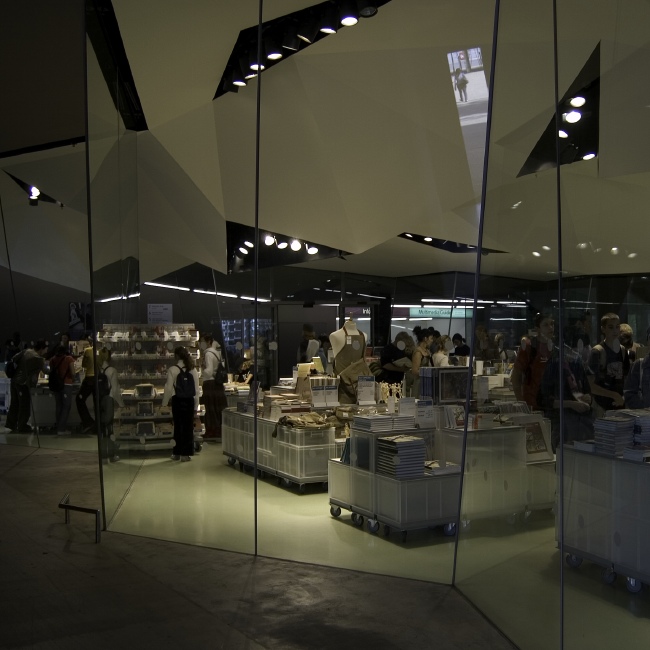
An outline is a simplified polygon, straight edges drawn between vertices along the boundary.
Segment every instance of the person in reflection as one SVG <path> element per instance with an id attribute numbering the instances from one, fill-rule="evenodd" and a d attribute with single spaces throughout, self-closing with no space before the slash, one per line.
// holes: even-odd
<path id="1" fill-rule="evenodd" d="M 454 80 L 454 85 L 459 94 L 459 98 L 461 102 L 468 102 L 467 90 L 466 89 L 469 82 L 465 74 L 460 68 L 456 68 L 453 74 Z"/>
<path id="2" fill-rule="evenodd" d="M 162 406 L 167 406 L 171 400 L 175 443 L 172 452 L 171 459 L 175 461 L 190 461 L 194 453 L 194 421 L 200 409 L 199 400 L 199 376 L 194 366 L 194 362 L 186 348 L 180 346 L 174 349 L 175 363 L 168 368 Z"/>
<path id="3" fill-rule="evenodd" d="M 213 333 L 206 333 L 201 337 L 206 346 L 203 355 L 202 379 L 203 393 L 202 400 L 205 407 L 205 437 L 221 441 L 221 426 L 222 412 L 227 406 L 227 400 L 224 387 L 224 378 L 228 376 L 225 371 L 224 362 L 220 345 L 214 338 Z"/>
<path id="4" fill-rule="evenodd" d="M 619 338 L 621 345 L 627 352 L 630 362 L 633 363 L 636 359 L 637 349 L 642 346 L 634 340 L 634 334 L 631 326 L 626 323 L 620 323 L 620 334 Z"/>
<path id="5" fill-rule="evenodd" d="M 630 362 L 626 351 L 620 344 L 620 323 L 618 315 L 610 312 L 601 317 L 601 331 L 604 339 L 591 349 L 588 365 L 591 372 L 589 379 L 592 393 L 595 401 L 594 410 L 595 417 L 603 417 L 606 410 L 624 408 L 624 382 L 629 370 Z"/>
<path id="6" fill-rule="evenodd" d="M 418 326 L 413 328 L 413 334 L 417 342 L 417 346 L 414 351 L 412 357 L 412 366 L 408 373 L 410 381 L 406 383 L 411 384 L 410 389 L 410 396 L 418 398 L 420 395 L 420 368 L 432 366 L 430 347 L 433 341 L 433 332 L 429 329 L 423 329 Z"/>
<path id="7" fill-rule="evenodd" d="M 90 336 L 88 339 L 88 345 L 84 350 L 81 365 L 84 372 L 84 377 L 79 391 L 75 399 L 77 408 L 81 422 L 82 433 L 87 433 L 93 430 L 95 422 L 88 409 L 87 402 L 88 397 L 92 395 L 94 400 L 95 384 L 95 370 L 93 344 L 93 340 Z"/>
<path id="8" fill-rule="evenodd" d="M 453 343 L 449 336 L 443 335 L 438 339 L 437 348 L 432 357 L 432 362 L 434 367 L 448 367 L 450 364 L 448 355 L 454 348 Z"/>
<path id="9" fill-rule="evenodd" d="M 55 399 L 56 429 L 58 435 L 70 435 L 71 433 L 67 428 L 67 422 L 73 398 L 73 387 L 75 375 L 74 363 L 74 359 L 68 352 L 67 348 L 63 345 L 59 345 L 56 349 L 54 354 L 49 361 L 50 367 L 50 374 L 57 373 L 61 378 L 63 382 L 63 389 L 52 391 Z"/>
<path id="10" fill-rule="evenodd" d="M 11 400 L 6 422 L 6 428 L 19 433 L 31 433 L 32 429 L 28 422 L 31 412 L 31 389 L 37 386 L 40 373 L 45 370 L 45 361 L 44 356 L 47 351 L 47 342 L 38 339 L 34 345 L 34 349 L 27 349 L 17 353 L 14 358 L 17 363 L 17 369 L 10 382 L 10 388 Z"/>
<path id="11" fill-rule="evenodd" d="M 458 356 L 467 357 L 470 353 L 470 349 L 465 340 L 460 333 L 455 333 L 452 338 L 452 341 L 455 347 L 454 348 L 453 355 Z"/>
<path id="12" fill-rule="evenodd" d="M 518 401 L 525 401 L 532 411 L 542 409 L 539 393 L 546 365 L 550 358 L 554 348 L 553 340 L 555 323 L 553 317 L 550 313 L 540 312 L 535 315 L 534 323 L 536 330 L 536 336 L 531 339 L 523 336 L 514 364 L 511 376 L 513 390 Z"/>
<path id="13" fill-rule="evenodd" d="M 124 403 L 122 398 L 117 369 L 110 364 L 112 352 L 104 347 L 98 353 L 99 376 L 100 392 L 103 379 L 102 375 L 105 375 L 108 390 L 108 394 L 100 396 L 99 409 L 99 414 L 101 441 L 101 457 L 116 463 L 119 459 L 118 453 L 119 445 L 115 440 L 113 430 L 115 407 L 123 407 Z"/>
<path id="14" fill-rule="evenodd" d="M 404 331 L 398 333 L 393 342 L 383 347 L 380 358 L 381 373 L 377 376 L 378 381 L 382 381 L 391 384 L 396 384 L 401 383 L 412 364 L 411 360 L 414 349 L 414 343 L 413 339 L 408 332 Z"/>

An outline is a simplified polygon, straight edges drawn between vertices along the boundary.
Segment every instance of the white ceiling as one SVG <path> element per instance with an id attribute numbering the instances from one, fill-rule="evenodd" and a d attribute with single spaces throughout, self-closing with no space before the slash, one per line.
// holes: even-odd
<path id="1" fill-rule="evenodd" d="M 336 259 L 311 263 L 312 268 L 393 276 L 476 270 L 476 256 L 450 254 L 395 237 L 404 230 L 472 244 L 477 243 L 480 199 L 470 171 L 483 154 L 472 150 L 469 160 L 447 64 L 447 52 L 482 46 L 486 70 L 491 55 L 494 3 L 483 0 L 453 0 L 392 0 L 373 17 L 326 39 L 270 69 L 262 78 L 259 227 L 355 253 L 345 261 Z M 104 197 L 104 209 L 98 207 L 96 266 L 119 258 L 119 250 L 139 253 L 142 280 L 152 279 L 195 261 L 225 272 L 225 220 L 254 225 L 256 85 L 211 101 L 239 31 L 257 23 L 258 1 L 156 0 L 112 0 L 149 131 L 138 134 L 137 142 L 112 137 L 115 121 L 105 89 L 93 83 L 91 166 L 94 198 Z M 565 0 L 559 8 L 560 96 L 566 91 L 597 44 L 601 43 L 601 106 L 600 157 L 561 168 L 564 269 L 572 274 L 645 272 L 650 240 L 642 235 L 650 194 L 649 169 L 642 143 L 650 142 L 650 85 L 637 81 L 648 77 L 650 4 L 632 0 Z M 532 0 L 502 0 L 483 245 L 508 252 L 481 258 L 481 270 L 491 274 L 547 280 L 557 267 L 556 170 L 517 179 L 517 173 L 554 113 L 551 4 Z M 27 255 L 26 235 L 33 230 L 36 216 L 25 207 L 24 194 L 7 179 L 0 179 L 5 215 L 12 220 L 10 239 L 14 269 L 47 278 L 55 267 L 62 284 L 82 287 L 85 240 L 83 183 L 70 178 L 83 179 L 84 147 L 3 161 L 3 169 L 36 184 L 71 208 L 47 213 L 47 232 L 62 238 L 72 252 L 52 253 L 52 241 L 36 245 L 39 255 Z M 137 146 L 137 193 L 123 190 L 118 181 Z M 265 20 L 308 6 L 314 2 L 273 0 Z M 116 209 L 123 215 L 120 230 L 113 227 Z M 616 257 L 608 252 L 613 245 L 622 251 Z M 138 212 L 137 235 L 132 220 Z"/>

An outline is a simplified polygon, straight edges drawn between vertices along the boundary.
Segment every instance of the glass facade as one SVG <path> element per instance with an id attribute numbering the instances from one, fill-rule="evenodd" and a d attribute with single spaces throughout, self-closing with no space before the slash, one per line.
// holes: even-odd
<path id="1" fill-rule="evenodd" d="M 195 91 L 216 75 L 199 65 L 185 76 L 170 62 L 181 50 L 160 51 L 161 63 L 179 93 L 163 106 L 153 88 L 160 83 L 134 28 L 145 9 L 114 2 L 124 48 L 133 54 L 130 72 L 107 46 L 108 33 L 93 1 L 72 3 L 64 18 L 77 82 L 67 95 L 74 124 L 60 124 L 60 146 L 43 149 L 37 139 L 3 143 L 1 266 L 3 358 L 15 331 L 25 341 L 68 331 L 79 354 L 91 333 L 94 358 L 114 368 L 123 396 L 113 416 L 88 428 L 75 400 L 68 424 L 74 435 L 57 436 L 54 399 L 42 382 L 30 398 L 32 434 L 4 430 L 1 442 L 99 453 L 105 523 L 109 530 L 303 562 L 453 584 L 520 648 L 640 647 L 648 631 L 646 550 L 649 529 L 643 500 L 647 466 L 611 456 L 632 439 L 645 443 L 642 419 L 624 420 L 616 442 L 596 418 L 624 401 L 602 390 L 619 391 L 640 367 L 615 351 L 619 323 L 629 323 L 635 340 L 621 339 L 637 359 L 645 358 L 650 299 L 642 233 L 648 183 L 642 157 L 648 100 L 645 94 L 649 7 L 643 0 L 473 1 L 462 3 L 391 0 L 374 15 L 306 46 L 232 92 L 220 92 L 276 41 L 284 15 L 316 17 L 304 2 L 268 3 L 249 1 L 233 7 L 173 8 L 151 17 L 153 34 L 173 16 L 197 36 L 187 47 L 198 61 L 207 54 L 202 24 L 221 24 L 212 55 L 226 62 L 235 34 L 250 45 L 247 55 L 232 56 L 213 102 Z M 269 418 L 275 386 L 293 374 L 311 330 L 327 349 L 350 320 L 358 330 L 369 372 L 381 371 L 383 350 L 403 334 L 429 328 L 469 344 L 468 372 L 436 374 L 434 424 L 421 430 L 429 459 L 460 470 L 399 482 L 375 471 L 376 440 L 371 435 L 353 431 L 347 452 L 339 432 L 290 430 Z M 167 377 L 181 347 L 200 365 L 213 341 L 240 393 L 223 394 L 205 383 L 190 462 L 176 461 Z M 100 380 L 88 383 L 87 405 L 102 404 Z M 633 389 L 624 406 L 641 407 L 645 397 Z M 29 198 L 33 185 L 43 194 L 37 205 Z"/>

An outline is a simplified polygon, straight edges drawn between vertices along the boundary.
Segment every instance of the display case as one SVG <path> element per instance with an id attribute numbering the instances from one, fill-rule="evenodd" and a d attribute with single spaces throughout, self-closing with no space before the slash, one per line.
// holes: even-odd
<path id="1" fill-rule="evenodd" d="M 125 443 L 131 442 L 143 445 L 169 446 L 173 444 L 173 427 L 171 405 L 163 407 L 162 401 L 168 368 L 174 363 L 174 349 L 180 345 L 186 348 L 198 367 L 200 358 L 200 351 L 198 347 L 199 333 L 193 323 L 156 325 L 130 324 L 104 324 L 97 336 L 97 348 L 105 347 L 111 351 L 111 364 L 117 371 L 125 407 L 116 409 L 113 430 L 116 440 Z M 200 450 L 203 430 L 197 428 L 195 432 L 195 450 Z"/>

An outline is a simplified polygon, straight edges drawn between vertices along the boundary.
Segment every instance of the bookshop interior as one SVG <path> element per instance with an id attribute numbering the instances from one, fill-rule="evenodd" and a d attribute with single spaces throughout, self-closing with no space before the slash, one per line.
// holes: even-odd
<path id="1" fill-rule="evenodd" d="M 159 2 L 72 0 L 63 5 L 33 0 L 2 5 L 0 19 L 15 35 L 1 43 L 6 128 L 0 136 L 0 284 L 1 290 L 0 443 L 96 454 L 105 530 L 333 567 L 453 585 L 515 644 L 522 649 L 645 647 L 650 636 L 650 498 L 650 478 L 650 335 L 650 240 L 643 237 L 650 197 L 650 83 L 650 4 L 645 0 L 383 0 Z"/>

